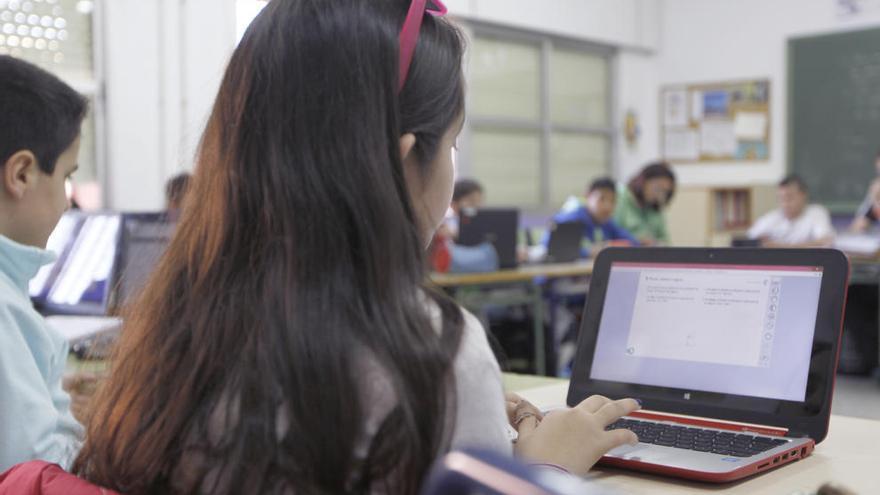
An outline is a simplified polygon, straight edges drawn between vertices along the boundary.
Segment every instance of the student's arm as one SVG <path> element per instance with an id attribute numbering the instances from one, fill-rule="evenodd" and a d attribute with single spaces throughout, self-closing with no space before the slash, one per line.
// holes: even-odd
<path id="1" fill-rule="evenodd" d="M 854 221 L 867 216 L 871 210 L 872 204 L 873 203 L 872 192 L 869 187 L 869 190 L 862 202 L 860 204 L 854 216 Z M 875 185 L 872 183 L 872 189 Z"/>
<path id="2" fill-rule="evenodd" d="M 613 234 L 612 240 L 624 240 L 630 242 L 633 246 L 637 246 L 641 243 L 628 231 L 620 226 L 614 221 L 612 220 L 609 225 Z"/>
<path id="3" fill-rule="evenodd" d="M 66 394 L 61 390 L 61 369 L 55 369 L 59 362 L 66 361 L 66 356 L 59 356 L 59 352 L 66 353 L 66 348 L 54 350 L 52 340 L 46 335 L 30 335 L 30 344 L 22 332 L 35 331 L 42 322 L 36 321 L 28 315 L 18 314 L 14 308 L 0 306 L 0 394 L 0 471 L 4 471 L 13 465 L 28 460 L 39 459 L 67 466 L 79 448 L 79 429 L 67 410 Z"/>
<path id="4" fill-rule="evenodd" d="M 832 245 L 836 234 L 835 230 L 832 224 L 830 213 L 824 206 L 815 206 L 815 222 L 813 226 L 812 233 L 813 240 L 809 242 L 816 244 L 815 247 L 827 247 Z"/>
<path id="5" fill-rule="evenodd" d="M 500 368 L 489 346 L 485 330 L 479 320 L 472 314 L 464 310 L 464 325 L 462 339 L 454 363 L 454 370 L 457 396 L 455 401 L 457 409 L 455 431 L 452 440 L 452 448 L 476 447 L 509 454 L 513 449 L 505 426 L 508 422 L 502 383 Z"/>
<path id="6" fill-rule="evenodd" d="M 669 244 L 669 237 L 666 219 L 664 214 L 658 211 L 658 215 L 657 232 L 656 241 L 657 241 L 663 244 Z"/>
<path id="7" fill-rule="evenodd" d="M 747 236 L 751 239 L 759 239 L 766 240 L 771 232 L 772 216 L 775 212 L 770 212 L 760 217 L 748 231 Z"/>

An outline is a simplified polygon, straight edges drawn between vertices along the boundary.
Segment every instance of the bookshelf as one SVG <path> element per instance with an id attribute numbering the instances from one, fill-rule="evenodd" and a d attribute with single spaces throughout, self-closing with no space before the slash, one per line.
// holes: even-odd
<path id="1" fill-rule="evenodd" d="M 667 220 L 673 246 L 707 246 L 720 247 L 729 246 L 734 237 L 743 236 L 758 217 L 776 207 L 776 187 L 772 184 L 753 186 L 738 186 L 702 187 L 696 186 L 684 187 L 680 189 L 667 212 Z"/>

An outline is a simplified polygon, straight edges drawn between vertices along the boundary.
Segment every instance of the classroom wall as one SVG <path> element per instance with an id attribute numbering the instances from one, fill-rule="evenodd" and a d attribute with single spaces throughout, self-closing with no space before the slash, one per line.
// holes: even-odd
<path id="1" fill-rule="evenodd" d="M 179 171 L 190 169 L 197 144 L 226 63 L 235 43 L 235 0 L 159 0 L 148 2 L 140 0 L 113 0 L 105 2 L 103 25 L 107 128 L 106 150 L 107 154 L 106 207 L 125 210 L 150 210 L 162 207 L 164 181 Z M 642 136 L 637 146 L 628 146 L 622 138 L 617 140 L 615 154 L 617 171 L 632 169 L 652 157 L 656 149 L 656 136 L 645 123 L 657 121 L 653 92 L 656 69 L 653 53 L 659 41 L 660 0 L 555 0 L 551 2 L 492 0 L 448 0 L 450 13 L 458 17 L 537 31 L 605 44 L 620 49 L 616 70 L 619 84 L 615 94 L 615 125 L 620 128 L 625 110 L 635 109 L 643 124 Z"/>
<path id="2" fill-rule="evenodd" d="M 660 15 L 660 31 L 656 64 L 657 84 L 708 82 L 755 78 L 769 78 L 771 82 L 771 147 L 769 160 L 750 164 L 732 163 L 713 165 L 680 165 L 677 169 L 683 185 L 740 185 L 773 183 L 780 179 L 786 172 L 786 42 L 789 37 L 833 32 L 880 25 L 880 8 L 874 7 L 867 13 L 853 17 L 839 16 L 837 2 L 829 0 L 664 0 Z M 659 137 L 656 115 L 649 131 Z M 652 96 L 656 108 L 660 88 L 656 86 Z M 651 143 L 659 154 L 659 141 L 655 138 Z"/>
<path id="3" fill-rule="evenodd" d="M 181 171 L 190 169 L 197 144 L 219 84 L 226 62 L 235 42 L 234 0 L 154 0 L 113 0 L 104 2 L 102 29 L 106 98 L 106 207 L 124 210 L 154 210 L 163 207 L 163 187 L 166 179 Z"/>

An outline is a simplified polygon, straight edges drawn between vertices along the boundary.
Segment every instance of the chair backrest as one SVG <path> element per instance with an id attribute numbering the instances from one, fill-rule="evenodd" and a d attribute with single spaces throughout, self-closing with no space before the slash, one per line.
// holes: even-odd
<path id="1" fill-rule="evenodd" d="M 449 453 L 437 462 L 422 489 L 422 495 L 560 495 L 568 494 L 548 485 L 548 477 L 539 474 L 536 469 L 525 465 L 510 457 L 495 453 L 475 450 L 463 450 Z"/>
<path id="2" fill-rule="evenodd" d="M 63 470 L 60 466 L 43 461 L 30 461 L 14 466 L 0 475 L 0 495 L 119 495 L 117 492 L 99 487 L 77 477 Z"/>

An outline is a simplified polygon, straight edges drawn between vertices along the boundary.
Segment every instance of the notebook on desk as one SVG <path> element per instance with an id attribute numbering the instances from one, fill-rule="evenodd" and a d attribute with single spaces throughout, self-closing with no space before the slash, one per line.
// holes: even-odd
<path id="1" fill-rule="evenodd" d="M 608 427 L 630 429 L 640 437 L 639 445 L 616 448 L 603 458 L 602 464 L 709 482 L 732 481 L 806 457 L 827 435 L 849 268 L 845 255 L 835 250 L 696 249 L 611 249 L 602 251 L 595 263 L 567 400 L 571 406 L 596 393 L 613 398 L 634 397 L 643 401 L 644 409 Z"/>

